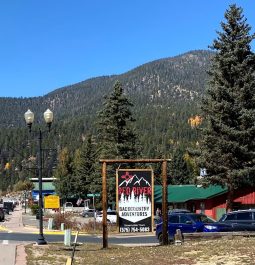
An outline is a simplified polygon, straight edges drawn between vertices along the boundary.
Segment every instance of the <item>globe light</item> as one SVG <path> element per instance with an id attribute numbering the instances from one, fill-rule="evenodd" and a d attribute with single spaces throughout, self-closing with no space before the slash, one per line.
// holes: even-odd
<path id="1" fill-rule="evenodd" d="M 52 123 L 53 119 L 53 112 L 49 109 L 47 109 L 44 113 L 44 119 L 47 124 L 48 124 Z"/>
<path id="2" fill-rule="evenodd" d="M 32 124 L 34 121 L 34 114 L 29 108 L 28 110 L 24 115 L 25 120 L 27 125 L 32 125 Z"/>

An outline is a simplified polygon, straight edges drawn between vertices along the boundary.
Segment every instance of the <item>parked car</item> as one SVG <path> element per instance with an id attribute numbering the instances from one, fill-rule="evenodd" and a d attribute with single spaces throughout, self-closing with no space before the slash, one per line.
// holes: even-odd
<path id="1" fill-rule="evenodd" d="M 116 223 L 117 221 L 117 212 L 113 210 L 109 211 L 107 211 L 107 222 L 112 223 Z M 102 222 L 103 220 L 103 212 L 100 212 L 96 217 L 96 221 L 98 222 Z"/>
<path id="2" fill-rule="evenodd" d="M 220 218 L 219 222 L 231 225 L 233 231 L 255 231 L 255 209 L 251 209 L 247 210 L 243 210 L 233 211 L 225 214 Z"/>
<path id="3" fill-rule="evenodd" d="M 175 213 L 190 213 L 190 211 L 186 209 L 180 209 L 176 208 L 171 210 L 170 211 L 169 209 L 168 214 Z"/>
<path id="4" fill-rule="evenodd" d="M 73 206 L 72 202 L 66 202 L 64 205 L 64 212 L 73 212 Z"/>
<path id="5" fill-rule="evenodd" d="M 182 233 L 205 232 L 224 232 L 231 231 L 231 226 L 227 224 L 217 222 L 213 219 L 203 214 L 199 214 L 187 212 L 174 212 L 168 215 L 168 235 L 169 241 L 173 241 L 174 239 L 174 235 L 176 234 L 176 230 L 179 229 Z M 162 242 L 162 234 L 163 226 L 162 219 L 156 226 L 156 235 L 160 243 Z"/>
<path id="6" fill-rule="evenodd" d="M 14 211 L 14 209 L 15 207 L 13 202 L 9 201 L 4 201 L 3 204 L 4 208 L 6 208 L 10 211 Z"/>
<path id="7" fill-rule="evenodd" d="M 4 213 L 9 215 L 10 213 L 9 208 L 7 208 L 3 207 Z"/>
<path id="8" fill-rule="evenodd" d="M 86 218 L 90 217 L 94 217 L 95 216 L 96 218 L 97 211 L 93 209 L 86 209 L 81 213 L 81 217 L 82 216 Z"/>
<path id="9" fill-rule="evenodd" d="M 1 207 L 0 208 L 0 221 L 4 221 L 5 217 L 4 209 Z"/>

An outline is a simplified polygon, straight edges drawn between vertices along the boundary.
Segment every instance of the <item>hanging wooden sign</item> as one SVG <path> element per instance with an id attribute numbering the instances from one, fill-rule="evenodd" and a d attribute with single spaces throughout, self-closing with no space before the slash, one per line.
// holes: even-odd
<path id="1" fill-rule="evenodd" d="M 153 232 L 153 220 L 154 190 L 153 171 L 150 169 L 119 169 L 116 174 L 117 179 L 116 183 L 117 197 L 117 204 L 118 218 L 119 232 L 122 233 Z"/>

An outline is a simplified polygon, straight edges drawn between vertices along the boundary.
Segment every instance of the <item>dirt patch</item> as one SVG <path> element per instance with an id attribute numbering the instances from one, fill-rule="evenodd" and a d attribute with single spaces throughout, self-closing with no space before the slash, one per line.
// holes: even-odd
<path id="1" fill-rule="evenodd" d="M 135 264 L 144 265 L 215 265 L 238 265 L 255 264 L 255 238 L 248 238 L 240 238 L 228 239 L 222 239 L 201 241 L 197 242 L 193 241 L 186 242 L 182 245 L 178 246 L 173 245 L 165 246 L 141 247 L 128 247 L 112 245 L 107 249 L 102 249 L 102 244 L 84 244 L 76 247 L 77 251 L 75 252 L 74 265 L 80 264 L 83 265 L 131 265 Z M 54 265 L 65 264 L 68 257 L 71 257 L 72 252 L 71 248 L 64 247 L 63 244 L 50 244 L 43 247 L 32 245 L 27 245 L 26 248 L 28 265 Z"/>

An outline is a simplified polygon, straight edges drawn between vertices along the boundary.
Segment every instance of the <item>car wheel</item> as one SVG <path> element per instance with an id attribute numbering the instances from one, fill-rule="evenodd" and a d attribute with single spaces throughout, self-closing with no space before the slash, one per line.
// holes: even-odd
<path id="1" fill-rule="evenodd" d="M 159 243 L 159 245 L 162 245 L 163 243 L 163 235 L 161 232 L 158 237 Z M 174 242 L 174 238 L 173 237 L 169 237 L 169 234 L 168 236 L 168 244 L 173 244 Z"/>
<path id="2" fill-rule="evenodd" d="M 159 243 L 159 245 L 162 245 L 163 243 L 163 237 L 162 232 L 161 235 L 160 233 L 158 237 Z"/>
<path id="3" fill-rule="evenodd" d="M 158 237 L 159 243 L 161 246 L 163 243 L 163 235 L 161 232 Z M 173 238 L 170 238 L 168 234 L 168 244 L 172 244 L 173 242 Z"/>

